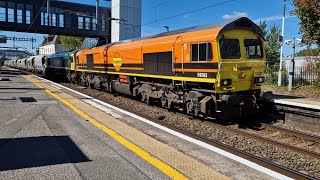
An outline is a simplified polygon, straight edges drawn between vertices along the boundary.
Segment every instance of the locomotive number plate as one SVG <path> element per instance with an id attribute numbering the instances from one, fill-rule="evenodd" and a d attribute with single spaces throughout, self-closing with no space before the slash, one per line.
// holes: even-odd
<path id="1" fill-rule="evenodd" d="M 254 72 L 254 77 L 260 77 L 264 76 L 263 73 L 264 72 Z"/>
<path id="2" fill-rule="evenodd" d="M 207 73 L 197 73 L 197 77 L 203 78 L 207 78 L 208 77 Z"/>

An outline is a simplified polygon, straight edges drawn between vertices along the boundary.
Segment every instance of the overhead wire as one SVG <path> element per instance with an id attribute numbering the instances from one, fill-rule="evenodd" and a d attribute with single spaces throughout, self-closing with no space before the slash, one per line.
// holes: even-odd
<path id="1" fill-rule="evenodd" d="M 132 27 L 136 27 L 140 26 L 141 27 L 152 24 L 170 19 L 172 19 L 181 16 L 199 11 L 217 6 L 229 3 L 237 0 L 229 0 L 223 2 L 217 3 L 207 6 L 196 9 L 178 14 L 160 19 L 157 19 L 155 16 L 155 20 L 151 22 L 143 24 L 137 25 L 132 24 L 128 24 L 122 23 L 126 25 L 131 25 Z M 48 0 L 45 0 L 41 7 L 40 8 L 35 18 L 33 18 L 33 20 L 31 24 L 28 28 L 27 32 L 29 31 L 32 26 L 39 15 L 43 6 L 44 6 L 47 1 Z M 150 9 L 155 8 L 155 12 L 156 10 L 156 8 L 160 6 L 169 2 L 171 0 L 168 0 L 161 3 L 157 3 L 155 6 L 150 8 Z M 127 30 L 136 31 L 133 29 L 125 28 L 118 33 L 120 33 Z M 102 27 L 98 26 L 96 26 L 96 30 L 102 30 Z M 118 4 L 110 8 L 111 9 L 114 7 L 119 6 L 120 3 L 118 3 Z M 111 25 L 109 21 L 106 21 L 106 26 L 107 24 Z M 85 26 L 84 29 L 85 31 Z M 107 26 L 106 29 L 107 31 Z M 85 23 L 84 21 L 83 23 Z"/>
<path id="2" fill-rule="evenodd" d="M 229 0 L 227 1 L 226 1 L 219 3 L 214 4 L 200 8 L 189 11 L 182 13 L 172 16 L 156 20 L 153 22 L 143 24 L 140 26 L 143 26 L 156 23 L 157 22 L 159 22 L 170 19 L 181 16 L 192 13 L 206 9 L 221 5 L 226 4 L 237 0 Z"/>

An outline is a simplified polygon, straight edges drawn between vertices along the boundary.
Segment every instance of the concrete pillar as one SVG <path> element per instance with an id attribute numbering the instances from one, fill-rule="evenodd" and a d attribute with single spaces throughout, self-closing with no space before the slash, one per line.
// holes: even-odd
<path id="1" fill-rule="evenodd" d="M 111 18 L 114 20 L 111 20 L 111 42 L 122 41 L 120 40 L 130 39 L 134 38 L 141 37 L 141 10 L 142 4 L 141 0 L 112 0 L 112 7 Z"/>

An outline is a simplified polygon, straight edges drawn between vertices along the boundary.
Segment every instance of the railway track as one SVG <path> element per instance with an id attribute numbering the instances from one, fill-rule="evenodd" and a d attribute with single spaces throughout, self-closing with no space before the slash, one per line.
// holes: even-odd
<path id="1" fill-rule="evenodd" d="M 218 124 L 214 124 L 222 129 L 230 131 L 234 133 L 266 143 L 274 145 L 280 147 L 302 154 L 315 158 L 320 159 L 320 137 L 307 134 L 296 131 L 292 131 L 265 124 L 263 124 L 264 128 L 260 131 L 255 131 L 243 129 L 237 129 L 233 127 L 223 126 Z"/>
<path id="2" fill-rule="evenodd" d="M 235 145 L 230 144 L 222 142 L 218 139 L 215 139 L 207 135 L 203 135 L 200 131 L 195 130 L 191 130 L 182 126 L 173 125 L 165 121 L 163 121 L 161 116 L 157 118 L 150 118 L 150 116 L 141 111 L 136 111 L 128 106 L 124 107 L 116 103 L 106 101 L 115 106 L 139 115 L 159 124 L 166 127 L 209 144 L 246 159 L 283 174 L 296 179 L 315 179 L 320 177 L 317 175 L 309 175 L 306 173 L 299 172 L 299 170 L 294 169 L 266 157 L 262 157 L 261 155 L 250 152 L 248 152 L 247 148 L 240 148 Z M 276 140 L 273 140 L 277 137 L 272 135 L 277 135 L 278 134 L 284 134 L 289 135 L 293 137 L 298 137 L 309 143 L 307 144 L 314 145 L 319 145 L 319 137 L 297 132 L 282 129 L 265 124 L 263 124 L 264 130 L 259 132 L 250 132 L 245 129 L 237 129 L 233 126 L 225 126 L 211 122 L 205 121 L 203 124 L 210 128 L 215 128 L 219 130 L 219 131 L 223 130 L 228 134 L 232 133 L 242 137 L 253 139 L 262 143 L 266 143 L 298 153 L 315 158 L 320 159 L 319 149 L 315 151 L 295 146 L 294 143 L 287 143 Z M 189 121 L 193 121 L 188 115 L 182 114 L 178 112 L 176 115 L 183 117 L 189 120 Z M 79 91 L 74 84 L 69 84 L 68 87 Z M 88 92 L 84 94 L 87 94 L 91 96 L 96 96 Z M 97 91 L 101 93 L 101 91 L 96 90 L 92 89 L 92 91 Z M 287 136 L 287 140 L 291 140 L 289 136 Z M 146 104 L 135 101 L 146 106 Z M 154 107 L 159 109 L 166 110 L 158 107 Z M 132 99 L 126 98 L 128 100 L 133 101 Z M 67 85 L 64 82 L 63 85 Z M 125 98 L 124 96 L 119 98 Z M 274 132 L 272 133 L 267 133 L 268 132 Z M 264 131 L 265 133 L 260 133 Z M 90 89 L 86 89 L 90 91 Z"/>

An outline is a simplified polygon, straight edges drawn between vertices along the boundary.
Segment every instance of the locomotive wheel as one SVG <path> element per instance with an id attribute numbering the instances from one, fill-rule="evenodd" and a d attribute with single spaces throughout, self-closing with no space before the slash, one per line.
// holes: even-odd
<path id="1" fill-rule="evenodd" d="M 145 92 L 142 92 L 141 95 L 141 101 L 144 102 L 145 102 L 146 98 Z"/>
<path id="2" fill-rule="evenodd" d="M 149 106 L 150 102 L 150 99 L 148 95 L 147 96 L 145 92 L 142 92 L 141 97 L 141 101 L 147 103 Z"/>
<path id="3" fill-rule="evenodd" d="M 165 97 L 161 97 L 161 106 L 164 108 L 166 108 L 168 103 L 167 100 L 167 98 Z"/>

